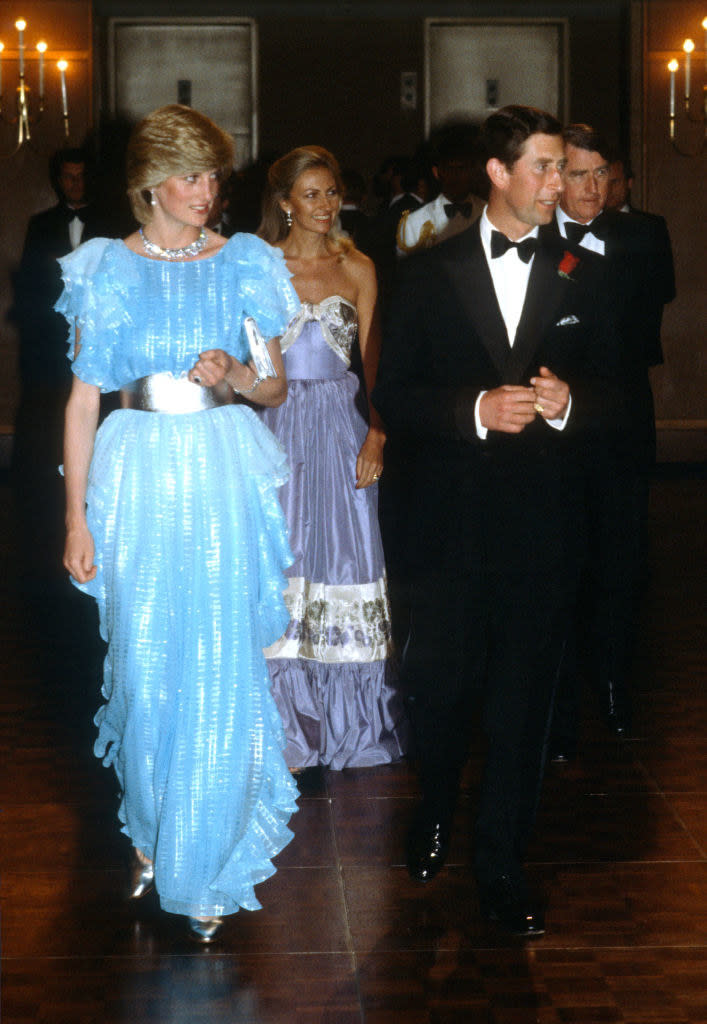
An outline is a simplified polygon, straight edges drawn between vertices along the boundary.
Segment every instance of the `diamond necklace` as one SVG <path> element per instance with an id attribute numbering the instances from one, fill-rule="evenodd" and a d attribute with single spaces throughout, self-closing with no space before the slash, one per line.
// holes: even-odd
<path id="1" fill-rule="evenodd" d="M 146 252 L 157 258 L 172 261 L 183 260 L 198 254 L 205 248 L 207 241 L 206 231 L 202 228 L 199 235 L 195 241 L 189 245 L 182 248 L 173 249 L 163 248 L 151 241 L 144 234 L 142 226 L 139 230 L 143 246 Z"/>

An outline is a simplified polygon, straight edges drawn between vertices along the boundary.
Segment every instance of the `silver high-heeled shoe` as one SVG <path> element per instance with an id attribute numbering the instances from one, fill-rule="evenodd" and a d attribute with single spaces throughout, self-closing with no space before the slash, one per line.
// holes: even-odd
<path id="1" fill-rule="evenodd" d="M 141 859 L 134 848 L 132 856 L 130 868 L 130 877 L 128 895 L 128 899 L 134 900 L 139 899 L 151 891 L 154 885 L 154 867 L 153 863 L 145 859 Z"/>
<path id="2" fill-rule="evenodd" d="M 188 923 L 191 936 L 195 941 L 204 944 L 212 943 L 222 929 L 223 921 L 221 917 L 202 918 L 188 917 Z"/>

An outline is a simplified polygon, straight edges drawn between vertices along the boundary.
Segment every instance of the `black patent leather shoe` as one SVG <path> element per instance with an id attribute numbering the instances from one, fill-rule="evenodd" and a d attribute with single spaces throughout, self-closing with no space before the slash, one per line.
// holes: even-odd
<path id="1" fill-rule="evenodd" d="M 450 824 L 447 820 L 418 818 L 413 824 L 408 836 L 407 847 L 407 868 L 411 878 L 420 882 L 427 882 L 433 879 L 443 867 L 448 853 L 450 832 Z"/>
<path id="2" fill-rule="evenodd" d="M 619 739 L 625 739 L 629 733 L 628 725 L 625 719 L 617 715 L 609 715 L 607 718 L 607 725 L 611 733 Z"/>
<path id="3" fill-rule="evenodd" d="M 629 700 L 624 686 L 620 686 L 610 680 L 604 684 L 603 698 L 604 702 L 604 718 L 609 729 L 618 739 L 625 739 L 630 733 L 630 711 Z"/>
<path id="4" fill-rule="evenodd" d="M 291 768 L 290 770 L 299 790 L 300 795 L 305 796 L 320 796 L 324 795 L 326 790 L 325 783 L 324 767 L 321 765 L 314 765 L 301 768 Z"/>
<path id="5" fill-rule="evenodd" d="M 563 744 L 560 743 L 551 745 L 549 753 L 549 761 L 554 765 L 565 767 L 571 765 L 576 759 L 576 748 L 569 744 Z"/>
<path id="6" fill-rule="evenodd" d="M 509 876 L 502 876 L 480 892 L 480 907 L 483 918 L 498 925 L 507 932 L 515 936 L 530 939 L 543 936 L 545 932 L 545 920 L 544 907 L 538 902 L 530 899 L 522 886 L 513 883 Z"/>

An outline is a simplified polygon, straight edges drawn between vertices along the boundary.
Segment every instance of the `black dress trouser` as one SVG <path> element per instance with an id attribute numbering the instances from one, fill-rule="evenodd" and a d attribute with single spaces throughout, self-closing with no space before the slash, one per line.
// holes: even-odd
<path id="1" fill-rule="evenodd" d="M 558 453 L 540 451 L 520 460 L 495 454 L 479 459 L 463 491 L 465 501 L 454 509 L 441 510 L 440 529 L 447 540 L 450 555 L 431 569 L 418 562 L 411 586 L 411 631 L 403 663 L 403 681 L 409 700 L 425 810 L 433 818 L 451 814 L 457 794 L 459 774 L 466 758 L 471 716 L 481 706 L 487 746 L 479 798 L 476 830 L 475 869 L 482 887 L 504 873 L 518 878 L 535 817 L 543 773 L 552 705 L 567 632 L 567 615 L 576 583 L 581 510 L 575 466 Z M 439 551 L 439 531 L 434 541 Z"/>

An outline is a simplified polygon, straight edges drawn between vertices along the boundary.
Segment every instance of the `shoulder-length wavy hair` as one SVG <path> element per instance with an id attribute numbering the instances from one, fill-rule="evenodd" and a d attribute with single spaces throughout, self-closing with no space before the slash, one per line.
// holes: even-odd
<path id="1" fill-rule="evenodd" d="M 305 172 L 314 168 L 324 168 L 332 174 L 339 194 L 343 196 L 343 183 L 338 162 L 332 154 L 321 146 L 310 145 L 295 148 L 272 164 L 268 172 L 267 181 L 262 204 L 262 218 L 257 234 L 271 245 L 285 239 L 289 231 L 281 201 L 289 197 L 296 181 Z M 339 233 L 332 227 L 327 236 L 342 256 L 352 248 L 351 240 Z"/>
<path id="2" fill-rule="evenodd" d="M 174 104 L 159 108 L 144 118 L 133 130 L 128 146 L 126 159 L 127 193 L 133 213 L 140 224 L 147 224 L 152 216 L 150 190 L 159 186 L 169 177 L 215 170 L 223 180 L 232 172 L 235 156 L 234 140 L 205 115 L 187 106 Z"/>

